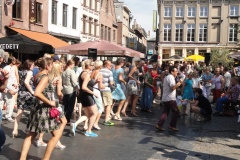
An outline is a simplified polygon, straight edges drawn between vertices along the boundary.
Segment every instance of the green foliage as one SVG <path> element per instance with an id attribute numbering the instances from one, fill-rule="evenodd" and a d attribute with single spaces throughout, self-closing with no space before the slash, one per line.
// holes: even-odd
<path id="1" fill-rule="evenodd" d="M 210 63 L 213 67 L 217 67 L 219 63 L 220 63 L 224 64 L 222 65 L 228 67 L 232 65 L 233 64 L 233 60 L 232 59 L 228 57 L 229 53 L 230 53 L 228 49 L 224 48 L 214 48 L 213 50 L 212 48 L 211 57 Z"/>

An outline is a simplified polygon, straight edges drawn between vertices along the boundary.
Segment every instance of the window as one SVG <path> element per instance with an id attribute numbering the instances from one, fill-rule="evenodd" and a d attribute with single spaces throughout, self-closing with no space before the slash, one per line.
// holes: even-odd
<path id="1" fill-rule="evenodd" d="M 199 50 L 199 51 L 198 55 L 205 56 L 205 55 L 207 52 L 207 50 Z"/>
<path id="2" fill-rule="evenodd" d="M 164 16 L 167 17 L 171 17 L 172 15 L 172 8 L 170 7 L 164 7 Z"/>
<path id="3" fill-rule="evenodd" d="M 176 49 L 175 51 L 175 55 L 181 56 L 182 58 L 182 50 Z"/>
<path id="4" fill-rule="evenodd" d="M 101 37 L 99 38 L 104 39 L 104 25 L 101 25 Z"/>
<path id="5" fill-rule="evenodd" d="M 106 14 L 108 14 L 109 10 L 109 0 L 107 0 L 106 3 Z"/>
<path id="6" fill-rule="evenodd" d="M 108 36 L 107 38 L 108 30 L 108 28 L 109 27 L 105 26 L 105 30 L 104 33 L 105 31 L 104 40 L 107 40 Z"/>
<path id="7" fill-rule="evenodd" d="M 187 40 L 188 42 L 192 42 L 195 41 L 195 24 L 188 24 L 187 29 Z"/>
<path id="8" fill-rule="evenodd" d="M 94 36 L 96 37 L 97 36 L 97 32 L 98 20 L 94 20 Z"/>
<path id="9" fill-rule="evenodd" d="M 86 32 L 86 24 L 87 18 L 84 14 L 83 16 L 83 30 L 82 30 L 85 35 Z"/>
<path id="10" fill-rule="evenodd" d="M 65 27 L 67 27 L 67 11 L 68 5 L 64 4 L 63 5 L 63 18 L 62 25 Z"/>
<path id="11" fill-rule="evenodd" d="M 171 24 L 164 24 L 164 41 L 171 41 Z"/>
<path id="12" fill-rule="evenodd" d="M 200 7 L 200 17 L 208 17 L 208 7 L 204 6 L 205 7 Z"/>
<path id="13" fill-rule="evenodd" d="M 175 41 L 179 41 L 179 42 L 183 41 L 183 24 L 176 24 L 176 28 L 175 37 Z"/>
<path id="14" fill-rule="evenodd" d="M 98 0 L 95 0 L 95 10 L 97 13 L 98 9 Z"/>
<path id="15" fill-rule="evenodd" d="M 77 25 L 77 8 L 74 8 L 73 6 L 73 11 L 72 15 L 73 13 L 72 18 L 72 28 L 75 29 L 76 29 Z"/>
<path id="16" fill-rule="evenodd" d="M 230 6 L 230 16 L 238 16 L 239 14 L 239 6 Z"/>
<path id="17" fill-rule="evenodd" d="M 89 9 L 92 9 L 92 0 L 89 0 Z"/>
<path id="18" fill-rule="evenodd" d="M 237 42 L 238 39 L 237 38 L 238 31 L 237 33 L 238 28 L 238 24 L 230 24 L 229 31 L 229 42 Z"/>
<path id="19" fill-rule="evenodd" d="M 36 3 L 36 23 L 42 24 L 40 23 L 42 23 L 42 4 L 40 3 Z"/>
<path id="20" fill-rule="evenodd" d="M 16 0 L 12 8 L 12 16 L 13 18 L 17 18 L 21 19 L 22 18 L 21 15 L 21 0 Z"/>
<path id="21" fill-rule="evenodd" d="M 188 7 L 188 17 L 195 17 L 196 15 L 196 8 L 194 7 Z"/>
<path id="22" fill-rule="evenodd" d="M 89 19 L 89 33 L 88 31 L 89 35 L 92 35 L 92 20 L 94 19 L 90 18 Z"/>
<path id="23" fill-rule="evenodd" d="M 206 42 L 207 40 L 207 24 L 200 24 L 199 29 L 199 41 L 202 42 Z"/>
<path id="24" fill-rule="evenodd" d="M 183 17 L 184 14 L 183 7 L 176 7 L 176 17 Z"/>
<path id="25" fill-rule="evenodd" d="M 52 3 L 52 24 L 57 24 L 57 1 L 53 0 Z"/>
<path id="26" fill-rule="evenodd" d="M 111 41 L 111 28 L 108 28 L 108 41 Z"/>
<path id="27" fill-rule="evenodd" d="M 113 41 L 117 40 L 116 39 L 116 30 L 113 30 Z"/>
<path id="28" fill-rule="evenodd" d="M 85 8 L 86 7 L 87 1 L 88 0 L 83 0 L 83 4 Z"/>

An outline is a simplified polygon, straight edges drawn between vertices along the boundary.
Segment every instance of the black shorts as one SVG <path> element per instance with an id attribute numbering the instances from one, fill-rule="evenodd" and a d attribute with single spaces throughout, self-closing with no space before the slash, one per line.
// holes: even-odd
<path id="1" fill-rule="evenodd" d="M 82 107 L 86 107 L 93 106 L 95 103 L 93 96 L 94 95 L 89 94 L 85 94 L 87 93 L 83 94 L 79 97 L 80 101 L 80 102 L 82 105 Z"/>

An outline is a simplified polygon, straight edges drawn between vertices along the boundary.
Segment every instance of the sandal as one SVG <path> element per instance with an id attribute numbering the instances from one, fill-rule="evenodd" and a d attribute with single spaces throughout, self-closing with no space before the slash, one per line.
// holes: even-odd
<path id="1" fill-rule="evenodd" d="M 114 116 L 114 120 L 122 121 L 122 118 L 121 118 L 116 115 Z"/>
<path id="2" fill-rule="evenodd" d="M 66 147 L 66 146 L 61 144 L 60 142 L 57 142 L 56 146 L 55 147 L 55 148 L 60 149 L 65 149 Z"/>
<path id="3" fill-rule="evenodd" d="M 127 112 L 121 112 L 121 113 L 124 117 L 128 117 L 126 113 Z"/>
<path id="4" fill-rule="evenodd" d="M 138 114 L 135 112 L 137 111 L 133 112 L 131 110 L 131 113 L 133 116 L 138 117 Z"/>

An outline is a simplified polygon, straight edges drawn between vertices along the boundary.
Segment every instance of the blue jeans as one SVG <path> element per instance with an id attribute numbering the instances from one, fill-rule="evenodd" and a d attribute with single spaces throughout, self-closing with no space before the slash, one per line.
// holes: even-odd
<path id="1" fill-rule="evenodd" d="M 0 126 L 0 153 L 1 151 L 1 150 L 4 144 L 6 139 L 5 134 Z"/>
<path id="2" fill-rule="evenodd" d="M 153 100 L 153 97 L 152 88 L 146 87 L 143 89 L 143 91 L 140 103 L 142 109 L 151 109 L 152 104 Z"/>
<path id="3" fill-rule="evenodd" d="M 223 104 L 231 103 L 230 102 L 230 100 L 225 96 L 223 97 L 218 99 L 216 103 L 216 111 L 221 112 L 223 111 Z"/>

